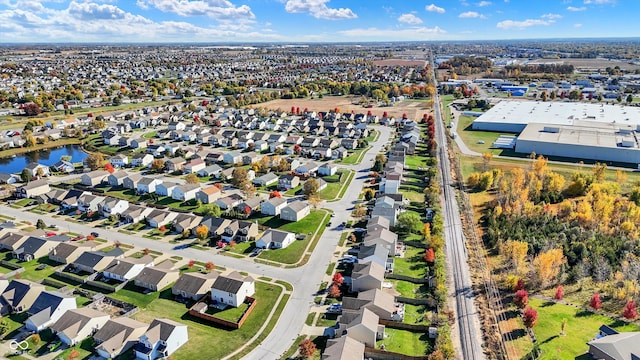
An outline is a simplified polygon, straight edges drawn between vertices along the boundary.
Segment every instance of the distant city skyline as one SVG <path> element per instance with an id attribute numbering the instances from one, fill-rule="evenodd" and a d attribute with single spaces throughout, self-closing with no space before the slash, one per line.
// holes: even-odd
<path id="1" fill-rule="evenodd" d="M 456 0 L 425 1 L 339 0 L 134 0 L 0 0 L 0 43 L 67 43 L 78 42 L 113 43 L 232 42 L 330 42 L 508 40 L 513 39 L 634 37 L 640 36 L 635 17 L 640 13 L 640 0 L 547 0 L 543 1 L 505 0 L 484 1 Z"/>

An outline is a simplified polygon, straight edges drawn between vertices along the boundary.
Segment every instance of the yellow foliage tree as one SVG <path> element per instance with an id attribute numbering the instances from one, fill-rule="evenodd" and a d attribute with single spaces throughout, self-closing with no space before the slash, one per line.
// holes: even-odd
<path id="1" fill-rule="evenodd" d="M 506 261 L 509 265 L 513 269 L 517 272 L 524 270 L 524 266 L 526 263 L 526 258 L 528 251 L 528 243 L 520 241 L 508 240 L 502 245 L 500 250 Z"/>
<path id="2" fill-rule="evenodd" d="M 534 274 L 541 287 L 545 288 L 550 285 L 554 284 L 560 272 L 562 264 L 566 261 L 562 249 L 552 249 L 541 253 L 533 260 Z"/>
<path id="3" fill-rule="evenodd" d="M 200 240 L 205 240 L 208 235 L 209 229 L 206 225 L 202 224 L 203 225 L 198 226 L 195 231 L 196 235 Z"/>

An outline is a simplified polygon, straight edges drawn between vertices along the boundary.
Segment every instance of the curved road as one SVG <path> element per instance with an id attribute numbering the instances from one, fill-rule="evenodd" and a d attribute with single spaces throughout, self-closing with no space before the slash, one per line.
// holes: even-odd
<path id="1" fill-rule="evenodd" d="M 289 282 L 293 285 L 294 290 L 275 327 L 265 340 L 243 359 L 249 360 L 278 359 L 291 345 L 301 331 L 313 302 L 314 296 L 325 274 L 342 232 L 333 228 L 326 228 L 307 264 L 297 268 L 287 269 L 255 263 L 246 259 L 238 259 L 192 248 L 174 250 L 174 244 L 121 233 L 112 230 L 98 229 L 102 238 L 160 251 L 172 255 L 204 262 L 211 261 L 220 266 L 246 272 L 256 277 L 264 276 Z M 356 165 L 341 165 L 341 167 L 357 171 L 342 199 L 335 202 L 326 202 L 324 207 L 333 210 L 335 214 L 332 223 L 338 224 L 349 219 L 351 211 L 361 192 L 374 159 L 388 140 L 393 129 L 379 126 L 375 128 L 381 133 L 377 141 L 371 142 L 372 148 L 365 154 L 361 163 Z M 20 220 L 35 222 L 41 217 L 46 223 L 58 225 L 60 230 L 83 234 L 87 234 L 97 229 L 87 225 L 65 221 L 59 218 L 55 218 L 1 205 L 2 213 Z"/>

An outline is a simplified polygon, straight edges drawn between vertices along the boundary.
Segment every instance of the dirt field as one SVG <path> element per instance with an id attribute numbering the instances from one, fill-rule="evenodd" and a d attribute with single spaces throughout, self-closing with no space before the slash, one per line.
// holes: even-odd
<path id="1" fill-rule="evenodd" d="M 339 97 L 327 96 L 321 99 L 282 99 L 274 100 L 256 105 L 256 107 L 264 107 L 271 110 L 275 110 L 290 111 L 291 107 L 299 107 L 302 111 L 305 108 L 317 112 L 334 110 L 337 106 L 343 114 L 353 112 L 366 114 L 369 110 L 373 114 L 382 117 L 383 113 L 387 112 L 389 116 L 400 118 L 406 113 L 410 119 L 420 120 L 423 114 L 431 112 L 430 102 L 407 100 L 397 103 L 392 107 L 380 107 L 366 108 L 360 105 L 352 104 L 352 100 L 357 101 L 360 97 Z"/>

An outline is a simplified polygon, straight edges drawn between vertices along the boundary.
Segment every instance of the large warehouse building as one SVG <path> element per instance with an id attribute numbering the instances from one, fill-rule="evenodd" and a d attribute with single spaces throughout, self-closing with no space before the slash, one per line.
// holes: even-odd
<path id="1" fill-rule="evenodd" d="M 567 157 L 588 160 L 607 161 L 640 164 L 640 144 L 638 140 L 640 133 L 640 108 L 618 105 L 553 102 L 502 101 L 473 122 L 472 129 L 477 130 L 519 133 L 515 143 L 515 152 L 528 154 L 533 153 L 549 156 Z"/>

